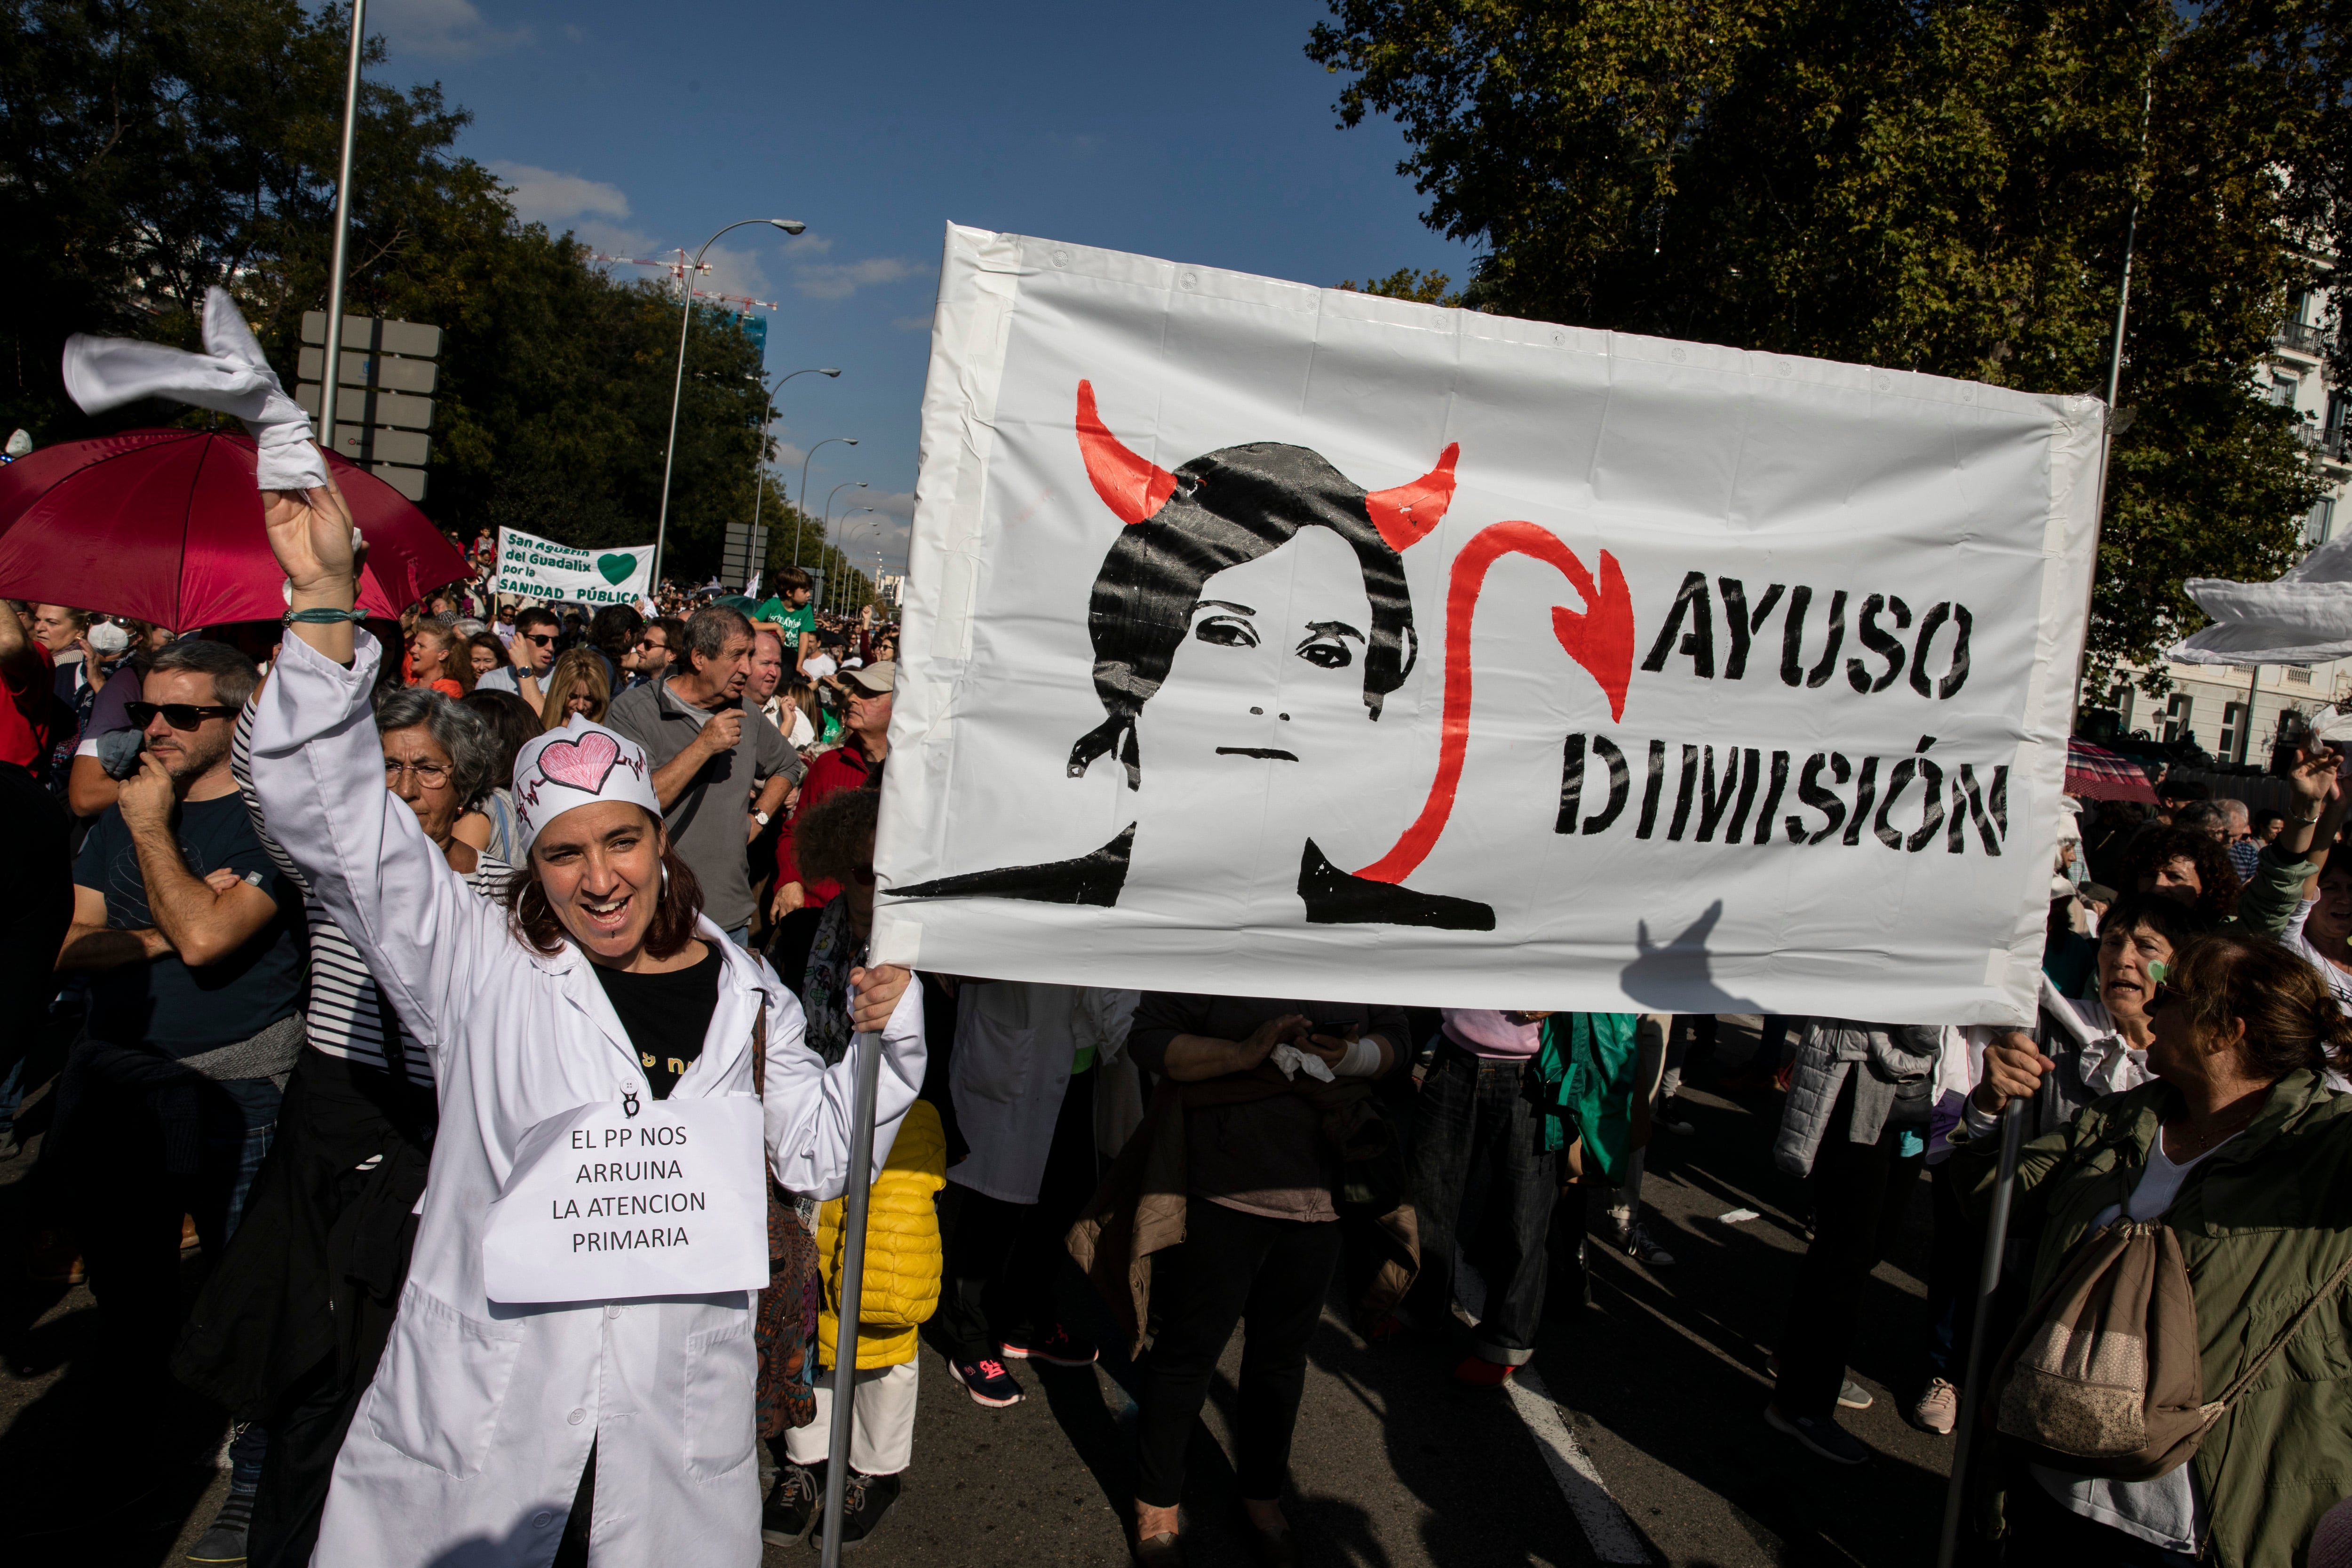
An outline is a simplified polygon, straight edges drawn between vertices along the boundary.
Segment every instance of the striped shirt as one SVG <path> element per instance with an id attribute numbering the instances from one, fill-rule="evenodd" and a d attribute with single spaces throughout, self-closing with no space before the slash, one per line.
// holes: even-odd
<path id="1" fill-rule="evenodd" d="M 275 865 L 301 893 L 309 923 L 310 990 L 306 1011 L 307 1044 L 325 1053 L 382 1070 L 391 1070 L 383 1045 L 387 1026 L 394 1034 L 407 1079 L 429 1089 L 435 1083 L 429 1054 L 403 1024 L 377 987 L 359 951 L 331 917 L 291 859 L 268 830 L 251 783 L 250 740 L 255 707 L 248 701 L 234 730 L 231 767 L 256 831 Z M 477 893 L 496 902 L 502 900 L 513 870 L 505 861 L 481 852 L 475 871 L 462 878 Z"/>

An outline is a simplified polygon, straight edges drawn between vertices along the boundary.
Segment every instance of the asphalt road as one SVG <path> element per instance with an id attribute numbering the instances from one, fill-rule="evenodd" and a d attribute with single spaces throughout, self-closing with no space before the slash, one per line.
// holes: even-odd
<path id="1" fill-rule="evenodd" d="M 1330 1310 L 1312 1346 L 1288 1508 L 1308 1564 L 1446 1568 L 1634 1561 L 1692 1565 L 1852 1563 L 1908 1568 L 1931 1559 L 1950 1444 L 1913 1430 L 1897 1412 L 1921 1376 L 1927 1198 L 1924 1184 L 1896 1256 L 1877 1271 L 1852 1369 L 1876 1403 L 1843 1419 L 1877 1455 L 1858 1471 L 1815 1461 L 1760 1422 L 1769 1383 L 1763 1370 L 1803 1247 L 1804 1186 L 1772 1170 L 1769 1152 L 1780 1100 L 1770 1091 L 1735 1100 L 1708 1092 L 1717 1065 L 1695 1064 L 1692 1137 L 1658 1136 L 1644 1194 L 1652 1231 L 1678 1262 L 1652 1269 L 1594 1246 L 1591 1306 L 1556 1293 L 1528 1385 L 1512 1394 L 1464 1390 L 1449 1375 L 1460 1348 L 1440 1336 L 1404 1336 L 1368 1346 Z M 88 1290 L 30 1285 L 16 1264 L 30 1211 L 23 1184 L 30 1156 L 0 1165 L 0 1559 L 12 1566 L 175 1564 L 218 1503 L 219 1415 L 170 1387 L 121 1387 L 97 1355 Z M 899 1506 L 854 1557 L 866 1565 L 1118 1564 L 1125 1562 L 1132 1410 L 1118 1368 L 1019 1368 L 1028 1398 L 1001 1412 L 976 1406 L 925 1352 L 915 1458 Z M 1228 1441 L 1238 1337 L 1194 1439 L 1184 1521 L 1195 1564 L 1246 1563 Z M 1752 1019 L 1726 1020 L 1720 1051 L 1728 1067 L 1753 1047 Z M 814 1561 L 806 1548 L 770 1548 L 771 1567 Z M 1759 1217 L 1727 1226 L 1717 1216 L 1744 1207 Z"/>

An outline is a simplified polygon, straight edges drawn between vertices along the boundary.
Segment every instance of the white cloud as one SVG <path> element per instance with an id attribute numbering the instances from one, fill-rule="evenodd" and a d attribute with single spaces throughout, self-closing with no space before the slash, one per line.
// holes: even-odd
<path id="1" fill-rule="evenodd" d="M 894 329 L 904 331 L 928 331 L 934 325 L 934 319 L 930 316 L 908 315 L 894 318 L 891 324 Z"/>
<path id="2" fill-rule="evenodd" d="M 911 520 L 915 510 L 916 497 L 912 492 L 891 492 L 873 497 L 869 503 L 875 506 L 878 511 L 905 520 Z"/>
<path id="3" fill-rule="evenodd" d="M 394 53 L 412 53 L 440 60 L 462 60 L 512 47 L 530 40 L 530 28 L 499 29 L 492 26 L 472 0 L 379 0 L 367 20 L 383 34 Z"/>
<path id="4" fill-rule="evenodd" d="M 542 222 L 560 227 L 563 220 L 587 214 L 600 214 L 612 218 L 629 217 L 631 209 L 626 195 L 612 184 L 508 161 L 493 161 L 487 166 L 501 182 L 512 188 L 509 199 L 519 216 L 526 222 Z"/>
<path id="5" fill-rule="evenodd" d="M 856 262 L 796 267 L 793 280 L 795 288 L 806 298 L 831 300 L 848 299 L 861 288 L 895 282 L 920 275 L 923 269 L 914 262 L 894 258 L 876 258 Z"/>
<path id="6" fill-rule="evenodd" d="M 830 237 L 804 232 L 792 240 L 789 248 L 795 257 L 807 256 L 823 256 L 830 253 L 835 242 Z"/>
<path id="7" fill-rule="evenodd" d="M 709 292 L 763 299 L 770 295 L 772 285 L 756 251 L 713 245 L 703 258 L 709 270 L 698 279 L 698 289 Z"/>

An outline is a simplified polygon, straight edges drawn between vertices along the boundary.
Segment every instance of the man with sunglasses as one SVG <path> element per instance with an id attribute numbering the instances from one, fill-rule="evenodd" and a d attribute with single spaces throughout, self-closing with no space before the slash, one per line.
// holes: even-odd
<path id="1" fill-rule="evenodd" d="M 543 606 L 532 606 L 518 612 L 514 618 L 515 634 L 509 647 L 513 663 L 480 678 L 475 682 L 475 690 L 499 690 L 515 694 L 536 706 L 544 699 L 541 684 L 554 661 L 560 625 L 554 614 Z"/>
<path id="2" fill-rule="evenodd" d="M 234 720 L 259 679 L 254 661 L 223 642 L 185 641 L 156 652 L 128 717 L 144 731 L 140 766 L 95 823 L 75 866 L 73 918 L 58 965 L 90 973 L 89 1023 L 61 1079 L 57 1123 L 44 1160 L 59 1162 L 102 1315 L 129 1355 L 161 1368 L 177 1318 L 180 1215 L 193 1215 L 207 1258 L 219 1258 L 268 1148 L 279 1107 L 278 1078 L 289 1071 L 301 1046 L 305 962 L 299 902 L 257 837 L 229 766 Z"/>

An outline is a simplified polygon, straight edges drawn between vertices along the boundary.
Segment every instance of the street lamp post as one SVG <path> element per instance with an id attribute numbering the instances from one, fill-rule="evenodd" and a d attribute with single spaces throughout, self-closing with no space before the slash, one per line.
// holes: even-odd
<path id="1" fill-rule="evenodd" d="M 332 453 L 335 449 L 344 284 L 352 199 L 353 152 L 365 35 L 365 0 L 352 0 L 344 115 L 341 132 L 339 172 L 323 350 L 324 356 L 318 439 L 322 451 Z"/>
<path id="2" fill-rule="evenodd" d="M 839 592 L 831 596 L 835 615 L 846 614 L 847 605 L 847 584 L 851 570 L 849 555 L 845 546 L 852 531 L 847 527 L 849 519 L 863 513 L 875 512 L 877 509 L 869 506 L 856 509 L 844 516 L 845 529 L 843 546 L 836 547 L 843 559 L 844 570 L 840 574 L 841 587 Z M 877 522 L 858 525 L 859 529 L 879 527 L 878 519 Z"/>
<path id="3" fill-rule="evenodd" d="M 755 458 L 755 510 L 752 523 L 752 539 L 758 539 L 759 521 L 764 496 L 764 464 L 767 437 L 766 426 L 773 412 L 773 397 L 784 384 L 801 374 L 818 374 L 830 378 L 837 378 L 841 373 L 838 368 L 812 368 L 790 372 L 770 386 L 754 372 L 750 378 L 761 382 L 763 392 L 763 418 L 758 439 Z M 755 573 L 764 568 L 764 558 Z"/>
<path id="4" fill-rule="evenodd" d="M 770 218 L 737 221 L 714 233 L 697 253 L 694 262 L 687 268 L 681 279 L 682 303 L 680 337 L 674 385 L 656 544 L 649 587 L 657 593 L 666 539 L 667 519 L 674 462 L 676 436 L 694 297 L 693 282 L 702 268 L 703 258 L 717 239 L 735 227 L 763 223 L 793 236 L 803 232 L 805 224 L 796 219 Z"/>
<path id="5" fill-rule="evenodd" d="M 866 488 L 866 481 L 845 481 L 829 493 L 821 540 L 821 546 L 829 546 L 831 542 L 830 526 L 832 514 L 831 510 L 839 489 L 847 488 L 853 483 L 858 488 Z M 834 595 L 830 590 L 826 596 L 829 604 Z"/>
<path id="6" fill-rule="evenodd" d="M 809 462 L 814 451 L 824 445 L 837 441 L 853 447 L 858 444 L 857 439 L 850 437 L 828 437 L 812 446 L 804 455 L 803 481 L 798 504 L 802 516 L 805 518 L 805 504 Z M 796 567 L 799 563 L 800 530 L 796 524 L 794 563 Z"/>

